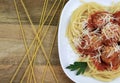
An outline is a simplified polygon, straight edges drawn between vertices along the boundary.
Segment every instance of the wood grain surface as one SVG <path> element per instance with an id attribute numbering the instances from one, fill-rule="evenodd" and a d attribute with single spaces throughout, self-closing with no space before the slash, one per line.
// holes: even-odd
<path id="1" fill-rule="evenodd" d="M 25 48 L 23 41 L 22 35 L 19 24 L 15 9 L 14 5 L 13 0 L 0 0 L 0 83 L 9 83 L 15 71 L 22 59 L 25 54 L 26 51 Z M 62 6 L 64 0 L 62 0 L 58 10 L 52 22 L 49 27 L 48 25 L 53 14 L 54 13 L 51 13 L 48 18 L 43 27 L 43 32 L 40 34 L 44 34 L 44 32 L 48 27 L 49 29 L 49 30 L 42 43 L 47 55 L 49 54 L 50 49 L 53 39 L 56 28 L 58 28 L 58 24 L 61 10 Z M 64 73 L 60 65 L 60 63 L 58 54 L 58 50 L 57 37 L 56 39 L 50 60 L 51 63 L 58 80 L 59 83 L 73 83 Z M 43 7 L 44 0 L 23 0 L 26 6 L 32 20 L 37 30 L 38 27 L 39 21 L 39 20 L 41 16 L 42 7 Z M 16 0 L 17 2 L 18 9 L 20 13 L 22 23 L 24 28 L 28 46 L 29 46 L 34 38 L 34 36 L 33 31 L 31 27 L 28 19 L 20 2 L 20 0 Z M 39 51 L 37 54 L 37 56 L 34 62 L 34 70 L 37 83 L 41 83 L 43 71 L 46 66 L 46 62 L 47 62 L 40 48 Z M 19 72 L 15 78 L 13 83 L 19 83 L 22 77 L 29 62 L 28 63 L 28 58 L 26 58 Z M 46 75 L 44 79 L 44 83 L 56 83 L 56 82 L 50 70 L 48 67 Z M 46 16 L 49 11 L 52 5 L 55 0 L 47 0 L 49 1 L 48 4 Z M 32 54 L 34 50 L 34 45 L 30 51 L 30 54 Z M 27 77 L 27 75 L 25 79 L 24 78 L 24 83 L 26 83 Z M 53 12 L 57 5 L 59 4 L 56 4 L 53 10 Z M 58 0 L 57 0 L 57 3 L 60 1 Z M 67 1 L 68 0 L 64 1 L 67 2 Z"/>

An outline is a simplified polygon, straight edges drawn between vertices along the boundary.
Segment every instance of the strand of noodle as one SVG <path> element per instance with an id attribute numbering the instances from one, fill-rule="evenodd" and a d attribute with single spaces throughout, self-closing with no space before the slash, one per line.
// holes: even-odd
<path id="1" fill-rule="evenodd" d="M 30 68 L 29 67 L 28 76 L 30 72 L 30 74 L 29 78 L 28 83 L 32 83 L 33 79 L 32 81 L 32 74 Z M 31 66 L 33 67 L 34 70 L 34 64 L 32 62 Z M 36 42 L 35 41 L 34 48 L 36 46 Z M 29 61 L 29 63 L 30 63 L 30 62 Z"/>
<path id="2" fill-rule="evenodd" d="M 87 62 L 88 66 L 92 71 L 96 71 L 94 66 L 95 65 L 91 64 L 93 62 Z"/>
<path id="3" fill-rule="evenodd" d="M 38 49 L 39 49 L 39 47 L 41 44 L 41 48 L 45 56 L 45 57 L 49 64 L 52 71 L 53 72 L 54 72 L 49 61 L 49 60 L 43 47 L 40 40 L 38 38 L 39 43 L 40 41 L 40 45 L 37 47 L 35 53 L 32 58 L 32 60 L 30 64 L 29 65 L 33 62 L 32 61 L 33 61 Z M 23 79 L 25 76 L 29 68 L 30 67 L 28 66 L 25 73 L 24 74 L 22 79 L 21 81 L 22 83 Z M 57 10 L 60 4 L 59 2 L 59 4 L 56 8 L 56 10 Z M 33 21 L 29 22 L 33 25 L 31 26 L 34 27 L 33 23 L 31 22 Z M 29 15 L 27 11 L 26 13 L 28 17 Z M 56 79 L 55 73 L 53 73 L 53 74 Z M 25 6 L 23 2 L 22 3 L 24 6 L 25 9 Z M 31 20 L 30 17 L 29 18 L 29 20 Z M 26 11 L 28 10 L 24 10 Z M 61 2 L 61 1 L 60 0 L 60 2 Z M 57 79 L 56 80 L 57 82 Z"/>
<path id="4" fill-rule="evenodd" d="M 43 7 L 41 16 L 39 24 L 38 28 L 39 26 L 40 28 L 40 23 L 41 25 L 44 20 L 45 15 L 48 3 L 48 0 L 47 1 L 45 0 Z M 37 47 L 36 45 L 35 49 Z M 38 43 L 37 40 L 36 42 Z M 41 28 L 42 28 L 42 27 L 41 26 Z M 42 32 L 42 29 L 41 30 Z M 36 57 L 35 56 L 35 58 L 36 58 Z M 31 82 L 30 81 L 30 83 L 31 83 Z"/>
<path id="5" fill-rule="evenodd" d="M 51 48 L 51 52 L 49 54 L 51 54 L 53 48 L 54 42 Z M 59 4 L 60 6 L 60 1 Z M 56 9 L 56 11 L 57 11 L 57 10 Z M 50 25 L 50 24 L 49 23 L 49 25 Z M 55 41 L 55 40 L 54 39 L 54 41 Z M 50 56 L 51 55 L 49 55 L 49 56 Z"/>
<path id="6" fill-rule="evenodd" d="M 120 7 L 120 2 L 116 4 L 115 3 L 115 8 L 113 13 L 114 13 L 119 10 L 120 10 L 119 5 Z M 117 5 L 117 6 L 116 7 L 116 5 Z"/>
<path id="7" fill-rule="evenodd" d="M 89 5 L 87 6 L 88 10 L 87 11 L 88 15 L 87 15 L 88 17 L 90 13 L 89 6 Z"/>
<path id="8" fill-rule="evenodd" d="M 29 72 L 28 74 L 27 83 L 31 83 L 28 81 L 30 80 L 30 76 L 31 76 Z"/>
<path id="9" fill-rule="evenodd" d="M 21 20 L 20 19 L 20 15 L 19 17 L 18 13 L 19 15 L 18 10 L 17 8 L 16 9 L 18 17 L 20 23 L 21 29 L 22 27 Z M 23 36 L 26 49 L 27 49 L 27 45 L 24 37 L 25 36 Z M 35 82 L 36 83 L 35 76 L 33 74 L 34 77 L 33 78 Z M 15 5 L 15 7 L 17 7 L 16 4 L 16 1 L 14 1 Z M 30 62 L 30 58 L 28 56 L 29 60 Z M 32 75 L 33 73 L 33 68 L 32 70 Z M 23 29 L 22 30 L 22 32 L 24 32 Z M 24 33 L 22 34 L 24 35 Z"/>
<path id="10" fill-rule="evenodd" d="M 33 45 L 37 37 L 37 35 L 36 35 L 31 44 L 29 47 L 29 48 L 25 55 L 18 66 L 15 72 L 10 81 L 10 83 L 12 83 L 19 70 L 23 63 L 26 57 Z M 48 13 L 48 14 L 45 19 L 42 25 L 41 26 L 42 28 L 44 24 L 51 12 L 56 3 L 56 1 L 55 1 L 52 6 L 49 12 Z M 39 34 L 41 31 L 41 29 L 39 29 L 38 32 Z M 43 38 L 46 34 L 45 32 L 43 35 Z M 47 32 L 47 31 L 46 30 L 46 32 Z"/>
<path id="11" fill-rule="evenodd" d="M 78 36 L 79 34 L 79 30 L 80 32 L 82 28 L 82 23 L 77 24 L 77 22 L 75 25 L 75 22 L 73 26 L 75 27 L 73 28 L 74 30 L 77 34 Z M 81 32 L 81 33 L 82 33 L 83 32 Z"/>
<path id="12" fill-rule="evenodd" d="M 52 53 L 53 47 L 54 45 L 57 32 L 58 27 L 55 31 L 54 37 L 52 43 L 52 45 L 50 49 L 49 57 L 49 59 Z M 42 78 L 42 83 L 44 83 L 44 78 L 48 67 L 48 63 L 47 61 L 46 68 L 45 66 Z"/>
<path id="13" fill-rule="evenodd" d="M 110 81 L 112 80 L 108 79 L 102 77 L 94 76 L 93 74 L 93 77 L 102 81 L 107 81 L 105 82 Z"/>
<path id="14" fill-rule="evenodd" d="M 52 43 L 49 55 L 49 59 L 50 59 L 53 49 L 55 42 L 58 30 L 58 28 L 56 28 L 55 32 Z M 48 63 L 47 61 L 46 68 L 45 66 L 44 71 L 42 75 L 42 83 L 44 83 L 44 79 L 46 74 L 46 72 L 48 68 Z M 64 0 L 62 6 L 63 9 L 65 2 L 65 0 Z"/>
<path id="15" fill-rule="evenodd" d="M 73 33 L 72 28 L 69 29 L 69 28 L 67 29 L 68 31 L 67 31 L 68 33 L 67 34 L 68 34 L 68 36 L 70 37 L 71 41 L 73 38 L 71 38 L 72 36 L 71 35 L 73 35 L 74 36 L 75 32 Z M 74 27 L 74 25 L 69 25 L 71 26 Z M 74 21 L 71 19 L 71 22 Z M 75 18 L 75 17 L 72 17 L 72 18 Z M 83 11 L 84 12 L 85 10 Z M 73 15 L 76 16 L 76 15 Z M 75 12 L 74 13 L 75 14 Z M 81 8 L 82 9 L 82 8 Z M 70 30 L 71 29 L 71 30 Z M 70 32 L 71 31 L 71 32 Z"/>
<path id="16" fill-rule="evenodd" d="M 32 75 L 30 75 L 30 77 L 29 76 L 30 80 L 29 80 L 29 83 L 32 83 Z M 35 43 L 35 48 L 37 46 L 37 42 Z M 34 68 L 34 63 L 31 64 L 33 67 Z M 30 73 L 30 74 L 32 74 Z M 29 71 L 30 72 L 30 71 Z"/>
<path id="17" fill-rule="evenodd" d="M 101 10 L 104 10 L 103 7 L 102 7 L 98 4 L 94 2 L 87 3 L 92 6 L 91 7 L 95 8 L 97 10 L 103 9 Z M 93 4 L 94 4 L 94 5 L 93 6 Z M 100 9 L 99 9 L 99 8 L 100 8 Z"/>
<path id="18" fill-rule="evenodd" d="M 39 23 L 38 27 L 41 27 L 41 30 L 42 32 L 43 28 L 43 27 L 40 26 L 42 25 L 42 22 L 44 22 L 45 14 L 47 9 L 47 5 L 46 4 L 45 8 L 45 12 L 44 10 L 43 15 L 40 20 Z M 47 3 L 48 5 L 48 0 L 47 1 Z M 37 29 L 37 31 L 38 31 L 38 30 Z M 42 34 L 43 33 L 41 33 L 41 34 Z M 41 38 L 41 37 L 40 36 L 40 38 Z"/>
<path id="19" fill-rule="evenodd" d="M 81 15 L 85 10 L 87 10 L 87 7 L 86 7 L 87 5 L 83 5 L 83 6 L 81 6 L 74 11 L 73 13 L 74 15 L 71 16 L 71 20 L 70 21 L 73 22 L 78 16 L 81 16 Z M 80 11 L 77 11 L 77 10 L 80 10 Z M 76 12 L 77 11 L 77 12 Z M 81 11 L 81 12 L 80 12 Z"/>
<path id="20" fill-rule="evenodd" d="M 48 3 L 48 0 L 45 0 L 44 2 L 42 11 L 40 21 L 40 25 L 42 23 L 45 16 L 46 11 Z M 39 27 L 40 27 L 40 26 L 39 25 Z M 34 65 L 33 64 L 33 66 L 34 66 Z M 29 70 L 29 72 L 30 72 L 30 71 Z"/>
<path id="21" fill-rule="evenodd" d="M 73 32 L 75 32 L 75 34 L 73 33 L 74 36 L 79 35 L 81 35 L 79 34 L 83 32 L 80 32 L 82 28 L 82 23 L 78 24 L 74 22 L 73 26 L 74 28 L 73 27 Z M 78 27 L 79 27 L 79 28 L 78 29 Z M 72 29 L 72 28 L 71 27 L 71 29 Z"/>
<path id="22" fill-rule="evenodd" d="M 119 75 L 120 71 L 119 73 L 109 72 L 108 74 L 108 70 L 107 72 L 103 72 L 99 74 L 95 75 L 92 76 L 95 77 L 97 79 L 104 81 L 110 81 L 114 79 L 120 75 L 120 73 Z"/>
<path id="23" fill-rule="evenodd" d="M 115 3 L 112 3 L 112 5 L 109 9 L 109 10 L 111 13 L 115 13 L 115 12 L 120 10 L 119 5 L 120 7 L 120 2 L 116 3 L 113 1 Z"/>
<path id="24" fill-rule="evenodd" d="M 26 41 L 25 32 L 23 28 L 22 23 L 20 18 L 20 14 L 19 14 L 16 2 L 16 0 L 14 0 L 14 4 L 16 11 L 16 12 L 19 22 L 22 35 L 24 44 L 26 51 L 28 50 L 27 42 Z M 36 83 L 36 78 L 35 80 L 34 72 L 32 71 L 34 71 L 32 66 L 30 64 L 30 66 L 32 73 L 33 78 L 35 83 Z M 30 54 L 27 55 L 29 61 L 30 63 L 30 57 L 29 56 Z"/>
<path id="25" fill-rule="evenodd" d="M 41 15 L 42 15 L 39 22 L 39 26 L 37 27 L 40 27 L 40 23 L 41 25 L 44 20 L 45 15 L 47 8 L 48 4 L 48 0 L 45 0 L 46 4 L 44 4 L 43 9 L 43 11 Z"/>
<path id="26" fill-rule="evenodd" d="M 28 17 L 28 13 L 26 11 L 27 15 Z M 29 20 L 32 20 L 30 18 L 29 16 Z M 32 22 L 33 21 L 29 22 L 32 23 Z"/>

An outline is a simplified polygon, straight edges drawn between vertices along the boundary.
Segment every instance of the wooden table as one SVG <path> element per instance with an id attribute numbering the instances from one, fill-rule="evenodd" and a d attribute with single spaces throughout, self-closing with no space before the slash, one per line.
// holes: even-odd
<path id="1" fill-rule="evenodd" d="M 22 34 L 20 28 L 19 23 L 15 9 L 14 5 L 13 0 L 0 0 L 0 83 L 9 83 L 10 81 L 10 80 L 15 72 L 15 71 L 20 63 L 26 52 L 25 47 L 23 41 Z M 45 49 L 48 57 L 49 53 L 53 38 L 56 28 L 58 28 L 58 26 L 59 18 L 62 6 L 64 0 L 61 1 L 60 4 L 59 8 L 50 26 L 48 26 L 52 16 L 53 16 L 53 13 L 59 2 L 59 0 L 57 0 L 57 2 L 52 12 L 48 17 L 47 21 L 44 24 L 43 28 L 44 30 L 42 31 L 45 31 L 45 29 L 49 28 L 49 31 L 48 31 L 42 44 Z M 50 60 L 51 63 L 58 80 L 59 83 L 73 83 L 64 73 L 60 65 L 60 63 L 58 54 L 58 50 L 57 37 L 56 39 Z M 37 29 L 39 22 L 39 20 L 42 14 L 42 10 L 43 4 L 45 0 L 23 0 L 33 22 Z M 16 0 L 22 23 L 25 33 L 28 45 L 29 46 L 34 38 L 34 34 L 32 28 L 31 29 L 30 23 L 22 6 L 20 0 Z M 37 82 L 37 83 L 41 83 L 43 71 L 46 66 L 46 60 L 40 48 L 39 51 L 37 54 L 37 56 L 34 62 L 34 71 Z M 19 83 L 28 65 L 28 58 L 26 58 L 24 62 L 14 80 L 13 83 Z M 46 75 L 44 79 L 44 83 L 56 83 L 52 73 L 51 72 L 49 67 L 47 70 L 47 71 Z M 46 16 L 49 11 L 55 0 L 48 0 L 48 5 L 46 13 Z M 29 53 L 32 55 L 34 49 L 34 45 Z M 27 74 L 23 82 L 26 83 L 27 78 Z M 64 1 L 67 2 L 67 1 L 68 0 Z M 44 34 L 44 33 L 45 32 L 41 33 Z"/>

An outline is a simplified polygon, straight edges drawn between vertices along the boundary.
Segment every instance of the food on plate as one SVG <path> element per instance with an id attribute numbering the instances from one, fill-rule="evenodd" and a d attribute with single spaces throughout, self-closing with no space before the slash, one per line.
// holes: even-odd
<path id="1" fill-rule="evenodd" d="M 74 64 L 70 64 L 67 68 L 73 71 L 73 70 L 77 70 L 77 75 L 80 74 L 82 74 L 88 76 L 93 77 L 99 80 L 106 81 L 110 81 L 120 76 L 120 7 L 120 3 L 115 4 L 110 7 L 103 6 L 98 4 L 94 2 L 88 2 L 90 3 L 85 3 L 75 10 L 72 15 L 66 32 L 67 37 L 74 51 L 80 56 L 78 62 L 77 60 Z M 82 70 L 79 69 L 83 68 L 82 69 Z"/>

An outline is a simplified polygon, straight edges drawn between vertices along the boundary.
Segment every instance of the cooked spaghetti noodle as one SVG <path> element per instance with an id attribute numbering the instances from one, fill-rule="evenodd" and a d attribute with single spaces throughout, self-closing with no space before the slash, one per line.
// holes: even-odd
<path id="1" fill-rule="evenodd" d="M 96 78 L 96 79 L 104 81 L 110 81 L 120 76 L 120 6 L 119 8 L 120 3 L 115 4 L 110 7 L 102 6 L 94 2 L 88 2 L 90 3 L 85 3 L 75 10 L 72 15 L 66 33 L 72 47 L 75 51 L 76 53 L 81 55 L 80 57 L 80 61 L 83 62 L 87 62 L 88 64 L 88 68 L 84 74 L 84 75 Z"/>

